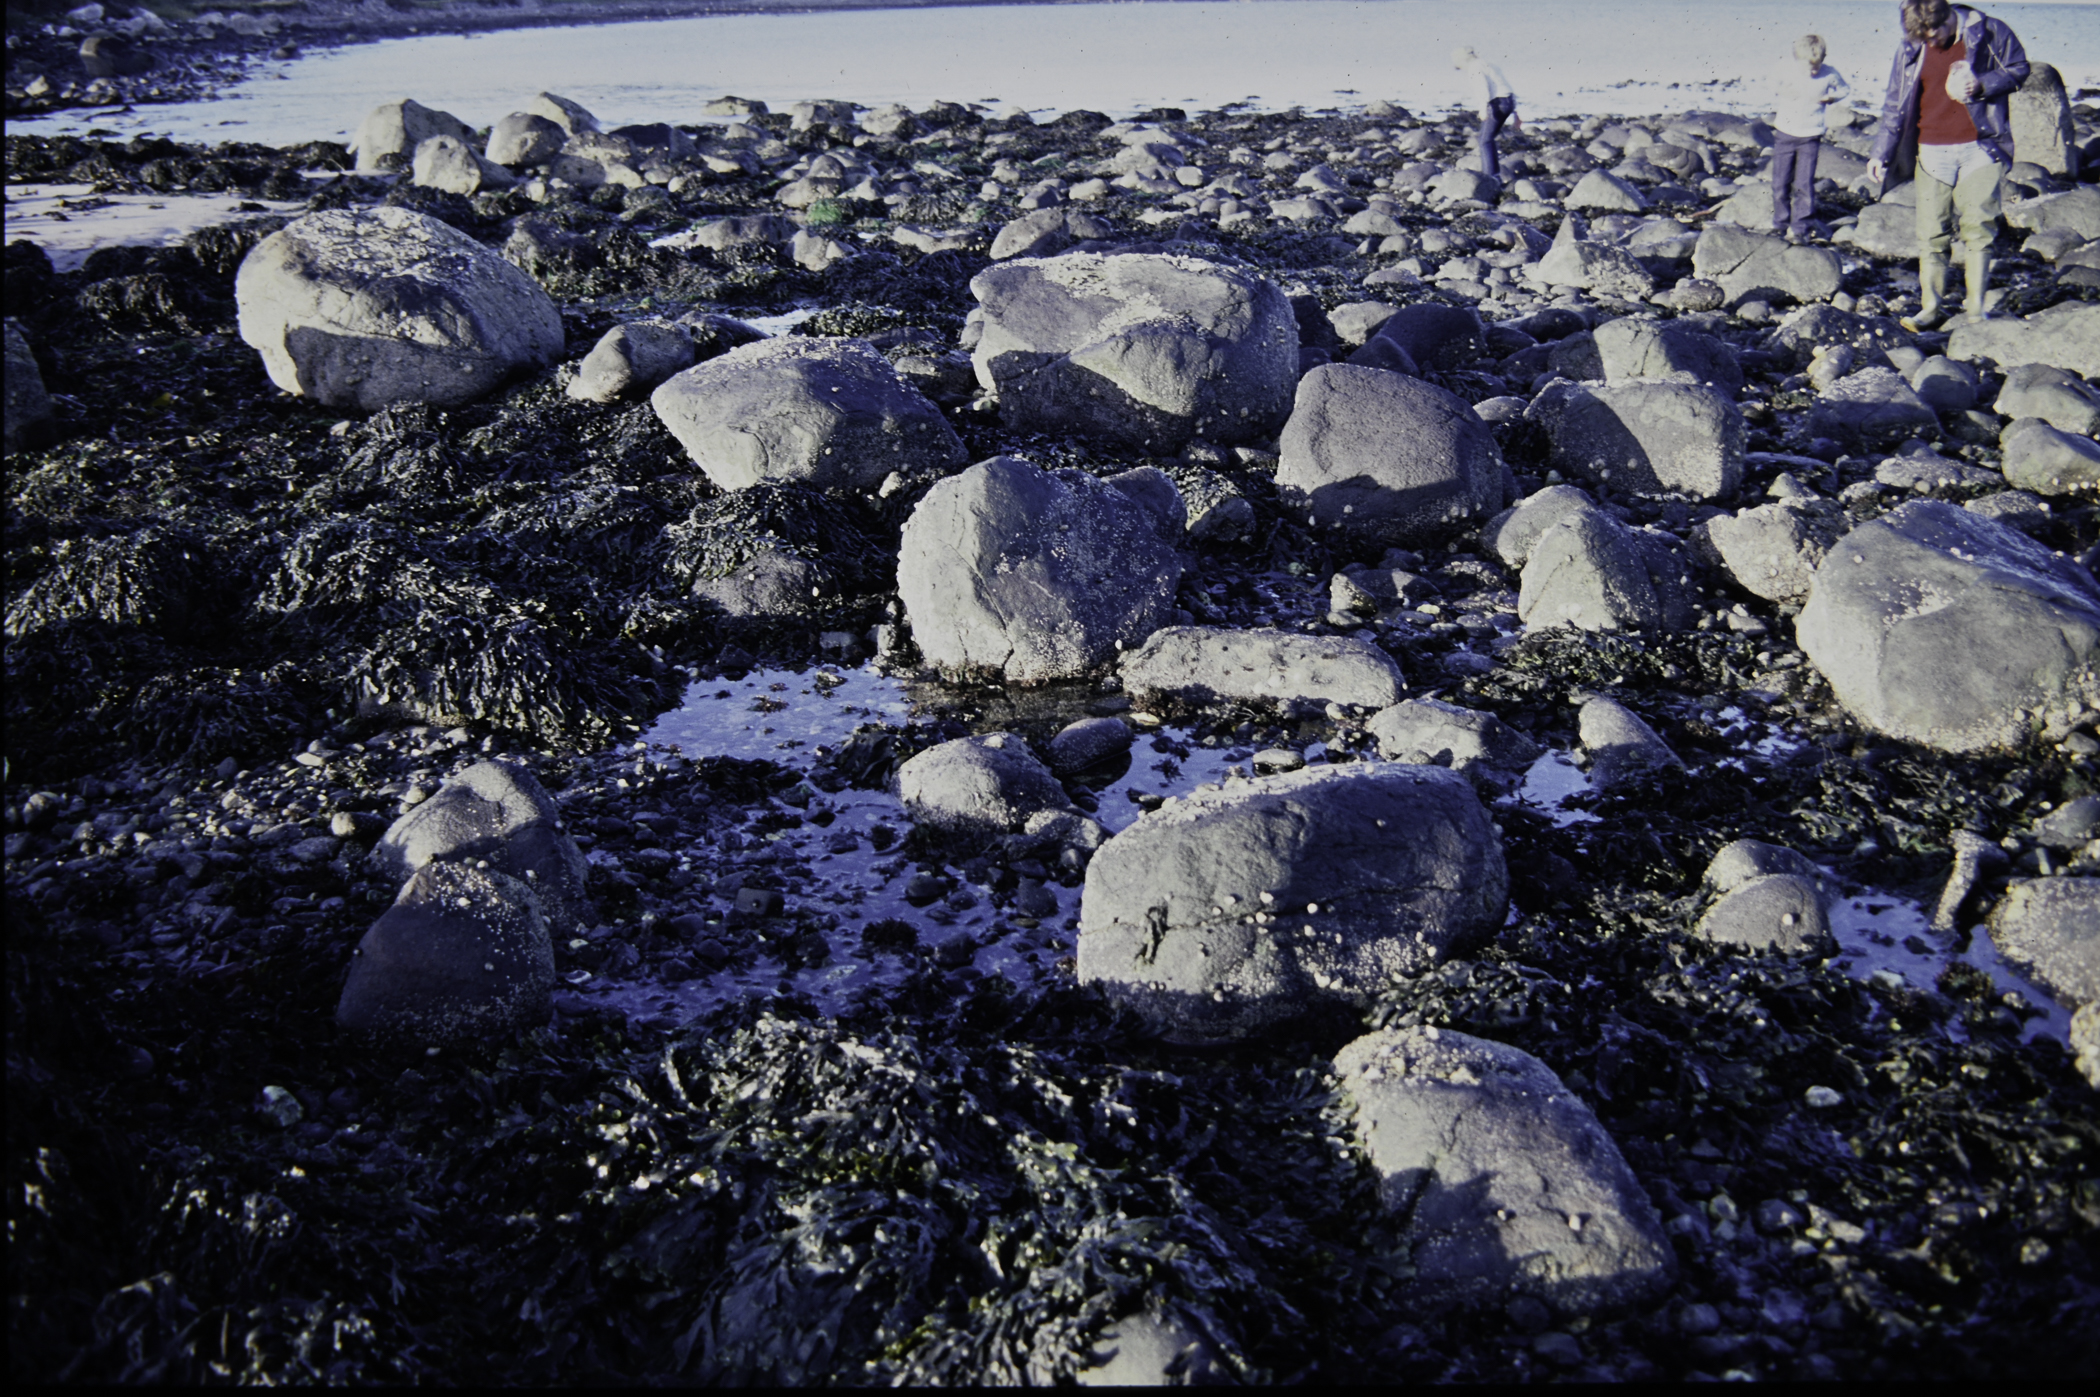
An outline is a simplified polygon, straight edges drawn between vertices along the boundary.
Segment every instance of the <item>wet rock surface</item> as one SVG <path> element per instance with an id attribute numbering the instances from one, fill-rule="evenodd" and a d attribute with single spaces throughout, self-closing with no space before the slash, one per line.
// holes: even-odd
<path id="1" fill-rule="evenodd" d="M 355 168 L 348 150 L 8 138 L 9 180 L 417 215 L 527 275 L 557 311 L 564 356 L 447 402 L 340 408 L 279 392 L 236 328 L 235 270 L 284 220 L 248 215 L 165 248 L 103 247 L 66 272 L 25 242 L 7 248 L 7 316 L 48 391 L 51 418 L 8 452 L 6 774 L 11 1193 L 21 1373 L 99 1381 L 992 1382 L 1202 1370 L 1240 1380 L 2063 1377 L 2094 1366 L 2093 1011 L 1997 973 L 1992 928 L 2033 925 L 2100 868 L 2084 806 L 2100 787 L 2094 694 L 2058 683 L 1991 742 L 1939 741 L 1880 715 L 1819 636 L 1824 574 L 1925 511 L 1952 540 L 1932 575 L 2083 616 L 2097 536 L 2091 491 L 2013 450 L 2092 388 L 2079 200 L 2005 236 L 1997 318 L 1912 337 L 1915 285 L 1861 242 L 1699 261 L 1699 213 L 1731 194 L 1620 176 L 1640 197 L 1569 213 L 1593 143 L 1685 181 L 1756 185 L 1756 137 L 1732 117 L 1526 123 L 1498 193 L 1460 169 L 1467 124 L 1406 115 L 1228 112 L 1030 122 L 948 105 L 918 113 L 725 111 L 738 124 L 604 132 L 572 103 L 518 96 L 564 140 L 516 150 L 516 183 L 461 194 Z M 1506 894 L 1431 958 L 1377 959 L 1398 923 L 1366 912 L 1333 960 L 1326 885 L 1258 929 L 1296 957 L 1290 1011 L 1219 1035 L 1196 928 L 1228 920 L 1221 882 L 1166 924 L 1205 1006 L 1200 1052 L 1078 974 L 1091 896 L 1128 857 L 1131 895 L 1204 870 L 1136 856 L 1144 831 L 1272 784 L 1430 789 L 1463 812 L 1425 867 L 1498 857 Z M 1355 1039 L 1434 1029 L 1537 1064 L 1568 1143 L 1607 1137 L 1623 1168 L 1598 1172 L 1640 1246 L 1639 1280 L 1577 1310 L 1518 1284 L 1433 1312 L 1407 1298 L 1441 1274 L 1389 1203 L 1335 1059 Z M 1077 257 L 1191 267 L 1290 334 L 1286 368 L 1219 431 L 1209 399 L 1149 438 L 1103 416 L 1026 418 L 969 367 L 994 331 L 972 279 Z M 1004 650 L 947 674 L 899 562 L 953 548 L 958 530 L 911 537 L 942 492 L 996 459 L 1019 461 L 1117 522 L 1094 561 L 1146 560 L 1141 617 L 1068 668 L 1009 674 Z M 796 349 L 851 342 L 960 445 L 915 469 L 856 444 L 841 478 L 716 482 L 638 395 L 658 367 L 633 345 L 581 395 L 586 358 L 619 326 L 679 325 L 703 370 L 749 336 L 745 321 Z M 1311 521 L 1277 476 L 1302 370 L 1349 357 L 1457 401 L 1461 435 L 1506 466 L 1496 497 L 1402 541 Z M 1712 395 L 1704 473 L 1668 479 L 1578 471 L 1529 408 L 1578 382 Z M 916 820 L 890 783 L 941 743 L 994 738 L 1046 756 L 1024 798 L 960 835 Z M 430 825 L 494 762 L 514 771 L 541 853 L 391 862 L 381 837 Z M 1260 684 L 1139 683 L 1147 637 L 1193 634 L 1264 654 Z M 1864 373 L 1908 391 L 1939 426 L 1932 445 L 1842 428 L 1842 386 Z M 485 1016 L 430 1009 L 434 970 L 390 999 L 371 937 L 444 960 Z M 992 233 L 1070 200 L 1070 251 L 995 261 Z M 715 706 L 722 747 L 635 741 L 680 704 Z M 1277 685 L 1301 651 L 1343 653 L 1372 686 Z M 1592 630 L 1537 594 L 1577 559 L 1601 622 Z M 567 914 L 546 889 L 563 838 L 583 862 Z M 1839 188 L 1817 215 L 1865 227 L 1872 206 Z M 876 665 L 908 698 L 853 709 Z M 1086 345 L 1161 347 L 1094 317 Z M 2001 621 L 1959 658 L 2033 633 Z M 1349 846 L 1300 840 L 1304 870 Z"/>

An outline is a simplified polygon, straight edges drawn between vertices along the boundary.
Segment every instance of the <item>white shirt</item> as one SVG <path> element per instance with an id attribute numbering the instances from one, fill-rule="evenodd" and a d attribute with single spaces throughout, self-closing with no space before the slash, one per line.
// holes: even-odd
<path id="1" fill-rule="evenodd" d="M 1477 82 L 1480 93 L 1477 104 L 1484 112 L 1487 106 L 1495 97 L 1514 96 L 1513 90 L 1499 67 L 1476 56 L 1460 69 Z"/>
<path id="2" fill-rule="evenodd" d="M 1789 60 L 1774 70 L 1771 79 L 1776 96 L 1776 112 L 1772 123 L 1780 133 L 1797 138 L 1820 138 L 1828 132 L 1824 107 L 1847 96 L 1850 88 L 1842 75 L 1826 63 L 1811 74 L 1803 60 Z"/>

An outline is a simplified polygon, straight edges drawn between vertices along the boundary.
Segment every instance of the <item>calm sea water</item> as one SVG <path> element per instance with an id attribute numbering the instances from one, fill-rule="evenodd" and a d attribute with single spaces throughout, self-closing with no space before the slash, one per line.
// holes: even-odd
<path id="1" fill-rule="evenodd" d="M 812 96 L 922 106 L 937 98 L 1027 109 L 1041 116 L 1083 106 L 1122 116 L 1162 104 L 1201 110 L 1244 101 L 1263 109 L 1350 107 L 1380 98 L 1434 111 L 1464 97 L 1447 55 L 1462 42 L 1503 65 L 1530 115 L 1762 109 L 1761 78 L 1801 34 L 1818 31 L 1863 100 L 1877 101 L 1898 30 L 1896 0 L 1594 0 L 1188 0 L 1145 3 L 1079 3 L 716 17 L 391 40 L 273 64 L 217 102 L 82 113 L 9 123 L 16 132 L 150 131 L 189 140 L 243 139 L 275 144 L 348 136 L 370 107 L 405 95 L 486 126 L 545 88 L 579 100 L 609 123 L 697 120 L 706 100 L 732 92 L 780 106 Z M 2056 64 L 2072 87 L 2100 85 L 2100 4 L 2008 4 L 1989 7 L 2019 32 L 2032 58 Z"/>

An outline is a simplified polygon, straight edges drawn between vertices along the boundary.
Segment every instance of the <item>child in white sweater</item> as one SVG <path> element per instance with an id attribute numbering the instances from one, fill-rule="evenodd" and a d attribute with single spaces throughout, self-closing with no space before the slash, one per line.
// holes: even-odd
<path id="1" fill-rule="evenodd" d="M 1806 35 L 1794 44 L 1794 61 L 1781 66 L 1773 75 L 1777 101 L 1771 171 L 1773 202 L 1773 231 L 1797 243 L 1812 235 L 1810 220 L 1815 209 L 1814 184 L 1821 139 L 1827 129 L 1826 107 L 1846 97 L 1849 87 L 1842 75 L 1824 63 L 1827 48 L 1819 35 Z"/>

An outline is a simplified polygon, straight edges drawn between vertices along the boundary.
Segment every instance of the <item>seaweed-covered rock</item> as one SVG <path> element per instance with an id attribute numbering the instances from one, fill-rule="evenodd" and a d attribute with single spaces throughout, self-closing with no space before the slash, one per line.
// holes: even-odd
<path id="1" fill-rule="evenodd" d="M 364 119 L 348 148 L 355 157 L 358 173 L 375 173 L 389 169 L 390 159 L 406 159 L 425 139 L 443 135 L 465 143 L 472 140 L 473 132 L 466 124 L 449 113 L 428 108 L 409 98 L 376 106 Z"/>
<path id="2" fill-rule="evenodd" d="M 2047 878 L 2014 880 L 1987 920 L 1993 942 L 2002 955 L 2065 1004 L 2074 1008 L 2100 1002 L 2100 878 L 2060 876 Z"/>
<path id="3" fill-rule="evenodd" d="M 537 895 L 551 935 L 571 936 L 588 924 L 587 866 L 573 838 L 564 831 L 560 808 L 530 771 L 510 763 L 483 760 L 468 767 L 442 785 L 437 793 L 405 813 L 384 833 L 372 854 L 374 865 L 400 878 L 433 863 L 481 863 L 530 885 Z"/>
<path id="4" fill-rule="evenodd" d="M 1016 430 L 1087 434 L 1166 456 L 1196 437 L 1227 444 L 1273 433 L 1287 415 L 1296 378 L 1298 341 L 1295 316 L 1282 292 L 1259 274 L 1177 255 L 1072 253 L 1048 259 L 1017 259 L 990 267 L 970 282 L 983 311 L 983 332 L 972 354 L 979 383 L 997 395 L 1001 420 Z"/>
<path id="5" fill-rule="evenodd" d="M 11 455 L 20 448 L 38 445 L 48 433 L 53 416 L 52 405 L 35 358 L 24 335 L 13 320 L 5 322 L 4 452 Z"/>
<path id="6" fill-rule="evenodd" d="M 243 261 L 234 284 L 242 339 L 261 352 L 266 370 L 279 388 L 332 406 L 374 411 L 403 401 L 455 405 L 480 397 L 512 374 L 552 364 L 565 343 L 561 317 L 551 298 L 524 272 L 453 228 L 407 209 L 381 207 L 310 214 L 263 240 Z"/>
<path id="7" fill-rule="evenodd" d="M 988 838 L 1018 830 L 1038 811 L 1066 809 L 1070 803 L 1063 788 L 1018 734 L 999 733 L 951 740 L 918 753 L 900 766 L 896 778 L 900 797 L 919 824 L 951 836 Z"/>
<path id="8" fill-rule="evenodd" d="M 627 394 L 649 391 L 695 363 L 697 353 L 691 336 L 683 325 L 656 320 L 631 322 L 607 330 L 583 361 L 567 390 L 570 397 L 605 403 Z"/>
<path id="9" fill-rule="evenodd" d="M 204 549 L 195 538 L 159 527 L 94 540 L 64 540 L 54 549 L 51 565 L 8 603 L 4 632 L 13 640 L 43 627 L 95 620 L 171 637 L 180 635 L 195 619 L 208 571 Z"/>
<path id="10" fill-rule="evenodd" d="M 1595 385 L 1558 381 L 1548 385 L 1526 409 L 1526 419 L 1543 430 L 1549 442 L 1548 461 L 1552 467 L 1622 492 L 1679 492 L 1705 501 L 1732 497 L 1742 480 L 1745 425 L 1741 414 L 1728 395 L 1700 384 L 1650 381 Z"/>
<path id="11" fill-rule="evenodd" d="M 1718 516 L 1707 522 L 1708 537 L 1736 582 L 1754 594 L 1774 602 L 1798 604 L 1806 598 L 1816 569 L 1845 526 L 1842 510 L 1827 501 L 1790 499 Z"/>
<path id="12" fill-rule="evenodd" d="M 1047 472 L 1015 457 L 997 457 L 934 485 L 903 527 L 896 582 L 919 648 L 929 663 L 949 671 L 1001 674 L 1009 683 L 1032 684 L 1094 672 L 1125 646 L 1138 644 L 1172 617 L 1182 565 L 1173 548 L 1159 536 L 1154 514 L 1114 487 L 1076 470 Z"/>
<path id="13" fill-rule="evenodd" d="M 1355 1040 L 1337 1055 L 1334 1067 L 1355 1110 L 1356 1140 L 1380 1178 L 1380 1202 L 1404 1223 L 1414 1274 L 1399 1287 L 1401 1304 L 1431 1308 L 1492 1303 L 1526 1295 L 1569 1315 L 1636 1304 L 1658 1297 L 1675 1277 L 1675 1257 L 1655 1210 L 1612 1139 L 1590 1110 L 1544 1063 L 1518 1049 L 1447 1029 L 1429 1026 L 1380 1031 Z"/>
<path id="14" fill-rule="evenodd" d="M 392 907 L 377 920 L 358 943 L 336 1013 L 338 1026 L 357 1037 L 402 1050 L 466 1046 L 521 1032 L 541 1024 L 549 1013 L 555 974 L 551 937 L 537 897 L 530 886 L 501 872 L 442 861 L 424 866 L 410 878 Z"/>
<path id="15" fill-rule="evenodd" d="M 1519 785 L 1523 773 L 1545 750 L 1526 735 L 1508 726 L 1493 714 L 1431 699 L 1405 701 L 1377 713 L 1367 725 L 1385 758 L 1402 762 L 1446 766 L 1496 794 Z"/>
<path id="16" fill-rule="evenodd" d="M 1405 684 L 1398 664 L 1377 645 L 1353 636 L 1309 636 L 1277 630 L 1189 626 L 1164 627 L 1123 658 L 1120 671 L 1125 688 L 1141 701 L 1169 698 L 1179 703 L 1254 702 L 1286 709 L 1334 703 L 1380 710 L 1398 701 Z"/>
<path id="17" fill-rule="evenodd" d="M 1451 392 L 1418 379 L 1354 365 L 1318 365 L 1299 382 L 1293 412 L 1282 433 L 1276 481 L 1280 493 L 1317 523 L 1388 544 L 1415 545 L 1438 541 L 1502 504 L 1505 466 L 1492 434 L 1468 405 Z"/>
<path id="18" fill-rule="evenodd" d="M 1968 752 L 2023 743 L 2051 711 L 2100 700 L 2100 589 L 2085 569 L 2003 525 L 1940 501 L 1912 501 L 1848 533 L 1824 557 L 1796 626 L 1799 643 L 1849 712 L 1871 728 L 1945 751 Z"/>
<path id="19" fill-rule="evenodd" d="M 1338 768 L 1313 768 L 1197 792 L 1146 814 L 1098 850 L 1088 868 L 1082 904 L 1077 973 L 1082 983 L 1096 983 L 1170 1042 L 1231 1042 L 1326 1007 L 1362 1004 L 1393 976 L 1418 972 L 1491 936 L 1504 917 L 1508 883 L 1500 839 L 1473 789 L 1461 776 L 1436 767 L 1359 762 Z"/>
<path id="20" fill-rule="evenodd" d="M 950 471 L 966 460 L 962 443 L 938 409 L 901 378 L 883 356 L 862 340 L 787 336 L 744 345 L 674 376 L 657 388 L 650 399 L 655 412 L 713 483 L 726 490 L 744 489 L 764 481 L 800 481 L 819 486 L 871 491 L 893 472 L 909 475 Z"/>
<path id="21" fill-rule="evenodd" d="M 881 540 L 878 522 L 847 495 L 791 483 L 767 483 L 704 500 L 694 507 L 687 519 L 662 530 L 661 556 L 663 572 L 693 592 L 741 615 L 801 613 L 816 605 L 820 597 L 886 584 L 893 577 L 894 557 Z"/>

